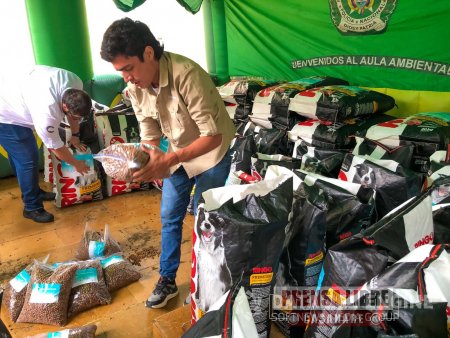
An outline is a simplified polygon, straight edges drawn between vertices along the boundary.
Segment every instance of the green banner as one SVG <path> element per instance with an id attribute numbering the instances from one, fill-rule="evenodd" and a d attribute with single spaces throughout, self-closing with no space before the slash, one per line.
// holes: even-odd
<path id="1" fill-rule="evenodd" d="M 450 91 L 450 2 L 442 0 L 427 2 L 416 0 L 333 0 L 309 1 L 287 0 L 280 1 L 232 0 L 225 0 L 225 8 L 228 54 L 228 66 L 230 76 L 254 75 L 272 79 L 291 80 L 313 75 L 327 75 L 346 79 L 353 85 L 373 87 L 387 87 L 400 89 L 446 91 Z"/>

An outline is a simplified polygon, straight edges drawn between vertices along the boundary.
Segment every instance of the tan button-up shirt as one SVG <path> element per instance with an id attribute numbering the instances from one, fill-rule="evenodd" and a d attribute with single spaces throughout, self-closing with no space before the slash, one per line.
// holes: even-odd
<path id="1" fill-rule="evenodd" d="M 235 128 L 226 110 L 222 100 L 208 73 L 193 61 L 183 56 L 167 52 L 164 52 L 159 61 L 159 93 L 154 92 L 153 88 L 142 89 L 129 82 L 128 87 L 131 101 L 140 127 L 141 141 L 154 140 L 164 134 L 170 140 L 169 153 L 189 145 L 201 136 L 210 136 L 222 134 L 222 140 L 221 145 L 207 153 L 198 157 L 182 163 L 189 177 L 200 174 L 216 165 L 226 153 L 235 134 Z M 172 168 L 172 172 L 179 167 Z"/>

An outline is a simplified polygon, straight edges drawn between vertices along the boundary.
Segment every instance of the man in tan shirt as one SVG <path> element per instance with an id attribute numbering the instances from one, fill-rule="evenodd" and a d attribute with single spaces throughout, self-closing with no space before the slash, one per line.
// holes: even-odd
<path id="1" fill-rule="evenodd" d="M 159 147 L 161 135 L 167 137 L 170 146 L 167 153 L 147 149 L 151 159 L 147 165 L 134 174 L 134 181 L 149 181 L 164 178 L 161 206 L 161 215 L 162 229 L 161 240 L 160 279 L 145 305 L 152 308 L 160 308 L 166 305 L 167 301 L 178 294 L 175 278 L 180 261 L 180 252 L 183 221 L 189 201 L 192 188 L 195 183 L 194 208 L 195 212 L 201 194 L 208 189 L 223 186 L 229 173 L 231 158 L 228 151 L 231 141 L 235 134 L 235 128 L 209 75 L 195 62 L 183 56 L 166 52 L 144 23 L 126 18 L 113 22 L 104 35 L 100 53 L 104 60 L 111 62 L 116 70 L 121 72 L 124 79 L 128 84 L 130 97 L 140 128 L 141 142 Z"/>

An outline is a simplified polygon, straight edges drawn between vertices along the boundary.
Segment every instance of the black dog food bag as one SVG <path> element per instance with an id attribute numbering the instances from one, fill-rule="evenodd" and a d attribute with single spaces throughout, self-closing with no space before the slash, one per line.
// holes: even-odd
<path id="1" fill-rule="evenodd" d="M 344 181 L 354 182 L 373 189 L 376 191 L 375 201 L 377 212 L 377 218 L 380 219 L 393 209 L 409 199 L 420 194 L 424 179 L 423 174 L 417 173 L 409 169 L 404 168 L 395 161 L 387 160 L 378 160 L 351 154 L 346 154 L 338 178 Z"/>
<path id="2" fill-rule="evenodd" d="M 289 109 L 309 118 L 316 118 L 325 121 L 337 122 L 357 117 L 363 117 L 377 113 L 380 114 L 388 111 L 395 107 L 395 99 L 388 95 L 379 92 L 352 86 L 335 85 L 337 86 L 325 86 L 303 91 L 294 96 L 290 102 Z"/>
<path id="3" fill-rule="evenodd" d="M 433 206 L 433 222 L 434 234 L 433 243 L 437 244 L 441 244 L 450 243 L 450 222 L 449 224 L 450 216 L 450 203 L 445 204 L 441 204 Z"/>
<path id="4" fill-rule="evenodd" d="M 218 88 L 219 93 L 222 98 L 224 102 L 235 103 L 242 105 L 249 104 L 249 105 L 253 104 L 253 101 L 257 93 L 264 88 L 268 87 L 277 83 L 276 81 L 263 79 L 249 78 L 235 78 L 226 83 Z"/>
<path id="5" fill-rule="evenodd" d="M 403 119 L 395 119 L 387 122 L 383 122 L 373 126 L 364 133 L 367 138 L 380 142 L 390 148 L 394 148 L 403 145 L 414 145 L 414 151 L 411 166 L 413 170 L 424 173 L 428 172 L 430 165 L 430 156 L 435 152 L 439 150 L 447 150 L 450 131 L 450 113 L 440 112 L 429 112 L 415 114 Z"/>
<path id="6" fill-rule="evenodd" d="M 191 287 L 193 322 L 198 321 L 224 293 L 228 291 L 235 282 L 242 281 L 259 337 L 268 337 L 270 332 L 269 305 L 270 294 L 275 280 L 275 274 L 285 238 L 285 233 L 292 204 L 292 179 L 287 176 L 280 176 L 274 179 L 262 181 L 251 185 L 234 186 L 212 189 L 203 193 L 204 203 L 200 203 L 196 219 L 193 237 L 193 262 Z"/>
<path id="7" fill-rule="evenodd" d="M 406 334 L 421 337 L 447 337 L 447 316 L 446 309 L 450 300 L 450 294 L 447 289 L 450 284 L 450 247 L 446 245 L 435 245 L 427 244 L 414 250 L 363 285 L 349 300 L 349 305 L 371 304 L 370 298 L 380 294 L 385 296 L 379 298 L 378 304 L 372 303 L 379 306 L 371 313 L 380 314 L 379 318 L 388 318 L 389 320 L 380 320 L 379 330 L 387 334 L 395 335 Z"/>
<path id="8" fill-rule="evenodd" d="M 301 169 L 310 172 L 333 178 L 337 178 L 345 155 L 350 150 L 340 149 L 324 149 L 310 145 L 301 139 L 295 141 L 293 153 L 293 157 L 301 160 Z"/>
<path id="9" fill-rule="evenodd" d="M 244 288 L 238 283 L 228 291 L 213 305 L 209 311 L 204 314 L 197 323 L 190 328 L 182 337 L 185 338 L 210 337 L 236 337 L 255 338 L 259 337 L 252 315 L 249 303 Z"/>
<path id="10" fill-rule="evenodd" d="M 355 146 L 356 142 L 353 136 L 357 134 L 364 134 L 367 129 L 374 125 L 394 119 L 393 117 L 382 114 L 378 114 L 365 118 L 355 118 L 342 121 L 333 122 L 314 119 L 304 121 L 297 124 L 289 131 L 288 130 L 289 139 L 295 142 L 296 140 L 301 139 L 314 146 L 329 149 L 351 149 Z"/>
<path id="11" fill-rule="evenodd" d="M 296 122 L 299 116 L 296 112 L 292 112 L 288 109 L 291 98 L 295 96 L 299 92 L 316 87 L 335 84 L 349 85 L 347 81 L 336 78 L 325 76 L 312 76 L 269 87 L 259 91 L 255 97 L 252 110 L 252 116 L 259 116 L 268 118 L 276 128 L 284 130 L 290 129 Z"/>
<path id="12" fill-rule="evenodd" d="M 379 159 L 392 160 L 399 163 L 403 167 L 409 169 L 411 164 L 412 157 L 414 150 L 414 145 L 405 145 L 396 147 L 392 149 L 386 146 L 379 142 L 366 138 L 355 136 L 356 144 L 352 152 L 355 155 L 359 155 L 363 156 L 366 155 L 374 159 Z"/>

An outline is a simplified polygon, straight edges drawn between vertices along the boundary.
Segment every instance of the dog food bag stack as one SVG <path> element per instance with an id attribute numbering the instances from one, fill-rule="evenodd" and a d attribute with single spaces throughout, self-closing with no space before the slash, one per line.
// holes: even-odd
<path id="1" fill-rule="evenodd" d="M 227 110 L 231 116 L 233 115 L 234 122 L 238 130 L 240 125 L 245 125 L 249 120 L 252 110 L 253 102 L 257 93 L 264 88 L 277 84 L 277 81 L 248 77 L 236 77 L 218 88 L 219 93 L 223 101 L 225 102 Z M 264 128 L 271 128 L 271 123 L 265 119 Z"/>
<path id="2" fill-rule="evenodd" d="M 360 133 L 364 134 L 370 126 L 395 119 L 383 113 L 393 108 L 396 101 L 391 97 L 382 93 L 352 86 L 338 85 L 331 85 L 306 90 L 299 93 L 290 99 L 289 110 L 294 111 L 307 120 L 297 123 L 288 133 L 290 141 L 295 142 L 300 140 L 304 142 L 304 146 L 311 146 L 316 148 L 310 150 L 308 154 L 309 160 L 316 163 L 315 167 L 320 166 L 321 161 L 331 156 L 342 157 L 342 150 L 351 151 L 356 143 L 354 135 Z M 319 153 L 321 149 L 336 150 L 335 154 L 329 154 L 325 156 L 312 156 L 315 152 Z M 292 155 L 300 159 L 302 155 L 297 152 Z M 328 170 L 320 170 L 322 174 Z M 337 170 L 331 170 L 335 174 Z"/>
<path id="3" fill-rule="evenodd" d="M 427 173 L 430 168 L 430 157 L 437 151 L 446 151 L 449 143 L 450 127 L 450 113 L 446 112 L 426 112 L 412 115 L 406 118 L 395 119 L 388 122 L 383 122 L 373 126 L 367 130 L 364 137 L 378 142 L 384 145 L 390 149 L 394 149 L 400 146 L 413 145 L 414 148 L 410 168 L 418 172 Z"/>
<path id="4" fill-rule="evenodd" d="M 306 118 L 302 118 L 295 112 L 289 110 L 290 101 L 292 97 L 305 90 L 321 86 L 332 85 L 349 85 L 346 80 L 325 76 L 312 76 L 285 83 L 280 84 L 263 89 L 256 94 L 253 105 L 251 120 L 255 122 L 258 120 L 269 120 L 275 128 L 284 130 L 291 129 L 295 123 Z"/>

